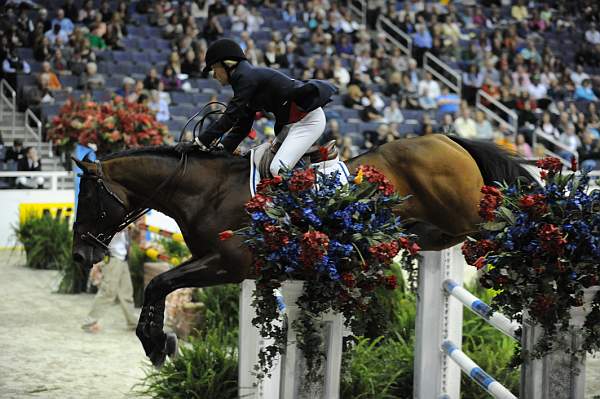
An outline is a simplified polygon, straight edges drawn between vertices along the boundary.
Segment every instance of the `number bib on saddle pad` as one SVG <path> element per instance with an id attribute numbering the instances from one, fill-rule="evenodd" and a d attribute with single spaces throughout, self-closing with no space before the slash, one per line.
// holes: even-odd
<path id="1" fill-rule="evenodd" d="M 250 149 L 250 192 L 253 197 L 256 193 L 256 188 L 261 179 L 266 176 L 261 176 L 261 171 L 264 170 L 269 171 L 268 165 L 270 162 L 264 162 L 263 156 L 268 156 L 267 152 L 271 150 L 271 143 L 265 143 Z M 335 154 L 335 157 L 328 160 L 310 164 L 317 169 L 318 172 L 329 174 L 339 171 L 340 181 L 341 184 L 346 184 L 348 177 L 350 174 L 345 164 L 339 159 L 339 155 Z M 307 159 L 310 163 L 310 156 L 306 155 L 296 164 L 296 168 L 305 168 L 307 164 Z M 260 167 L 264 163 L 267 167 Z M 268 173 L 266 177 L 271 177 Z"/>

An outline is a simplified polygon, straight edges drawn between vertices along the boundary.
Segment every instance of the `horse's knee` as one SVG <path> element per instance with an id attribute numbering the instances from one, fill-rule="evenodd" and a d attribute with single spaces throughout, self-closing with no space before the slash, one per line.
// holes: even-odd
<path id="1" fill-rule="evenodd" d="M 169 292 L 169 285 L 167 279 L 160 275 L 153 278 L 149 283 L 145 289 L 144 294 L 144 304 L 152 304 L 162 299 L 164 299 Z"/>

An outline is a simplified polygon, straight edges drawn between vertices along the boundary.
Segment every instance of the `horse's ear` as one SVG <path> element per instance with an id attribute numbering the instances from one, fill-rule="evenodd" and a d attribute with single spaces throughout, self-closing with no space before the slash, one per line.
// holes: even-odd
<path id="1" fill-rule="evenodd" d="M 86 157 L 87 159 L 87 155 L 85 156 L 83 160 L 79 160 L 74 157 L 72 157 L 72 159 L 81 170 L 85 172 L 83 173 L 88 173 L 90 172 L 88 168 L 85 164 L 87 162 Z"/>

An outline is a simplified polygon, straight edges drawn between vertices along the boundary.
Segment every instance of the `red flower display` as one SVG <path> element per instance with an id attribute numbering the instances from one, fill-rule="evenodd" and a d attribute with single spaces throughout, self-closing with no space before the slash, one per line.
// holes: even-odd
<path id="1" fill-rule="evenodd" d="M 281 183 L 282 181 L 282 177 L 280 176 L 276 176 L 270 179 L 269 178 L 261 179 L 257 186 L 257 192 L 264 192 L 267 188 L 271 186 L 275 186 Z"/>
<path id="2" fill-rule="evenodd" d="M 391 195 L 395 192 L 395 188 L 385 176 L 375 168 L 369 165 L 362 165 L 359 167 L 359 171 L 362 171 L 363 178 L 367 179 L 370 183 L 374 183 L 378 184 L 378 189 L 385 195 Z"/>
<path id="3" fill-rule="evenodd" d="M 247 212 L 251 213 L 257 211 L 263 211 L 265 207 L 270 200 L 270 197 L 260 193 L 258 193 L 244 205 Z"/>
<path id="4" fill-rule="evenodd" d="M 489 221 L 494 220 L 494 212 L 502 203 L 502 194 L 498 188 L 490 186 L 483 186 L 481 191 L 484 195 L 479 204 L 479 214 L 484 220 Z"/>
<path id="5" fill-rule="evenodd" d="M 548 171 L 549 173 L 554 174 L 560 172 L 562 168 L 562 164 L 560 160 L 558 158 L 552 157 L 546 157 L 546 158 L 539 160 L 536 162 L 536 166 L 540 168 Z"/>
<path id="6" fill-rule="evenodd" d="M 224 241 L 230 239 L 234 234 L 232 230 L 226 230 L 224 231 L 219 233 L 219 240 Z"/>
<path id="7" fill-rule="evenodd" d="M 300 242 L 301 246 L 300 260 L 304 265 L 306 267 L 310 267 L 319 260 L 327 253 L 327 249 L 329 245 L 329 237 L 324 233 L 317 231 L 310 231 L 305 233 L 304 233 Z"/>
<path id="8" fill-rule="evenodd" d="M 294 171 L 292 176 L 289 181 L 288 186 L 289 190 L 293 192 L 305 191 L 313 187 L 315 183 L 316 176 L 313 168 L 309 168 L 304 170 L 298 170 Z"/>
<path id="9" fill-rule="evenodd" d="M 406 238 L 402 236 L 399 240 L 400 245 L 405 249 L 409 251 L 410 255 L 416 255 L 421 249 L 419 245 L 415 242 L 412 242 Z"/>
<path id="10" fill-rule="evenodd" d="M 397 241 L 392 241 L 390 242 L 386 242 L 371 246 L 368 251 L 374 256 L 381 262 L 386 264 L 390 264 L 395 256 L 398 254 L 400 248 Z"/>
<path id="11" fill-rule="evenodd" d="M 474 265 L 480 258 L 497 249 L 496 245 L 493 241 L 486 239 L 482 239 L 478 241 L 473 241 L 469 240 L 465 241 L 461 248 L 463 254 L 468 265 Z"/>
<path id="12" fill-rule="evenodd" d="M 566 241 L 562 233 L 558 227 L 554 225 L 550 224 L 544 224 L 538 231 L 538 236 L 543 250 L 556 254 L 561 254 Z"/>
<path id="13" fill-rule="evenodd" d="M 520 198 L 519 204 L 521 208 L 535 214 L 542 214 L 548 211 L 548 207 L 546 203 L 546 196 L 543 194 L 527 194 Z"/>
<path id="14" fill-rule="evenodd" d="M 163 144 L 168 132 L 165 125 L 157 122 L 154 116 L 154 112 L 144 105 L 125 101 L 117 95 L 111 102 L 103 103 L 98 103 L 90 101 L 74 101 L 69 99 L 60 110 L 59 114 L 52 119 L 48 133 L 48 139 L 55 145 L 70 151 L 76 142 L 85 145 L 92 143 L 97 145 L 99 155 L 134 147 L 157 145 Z"/>

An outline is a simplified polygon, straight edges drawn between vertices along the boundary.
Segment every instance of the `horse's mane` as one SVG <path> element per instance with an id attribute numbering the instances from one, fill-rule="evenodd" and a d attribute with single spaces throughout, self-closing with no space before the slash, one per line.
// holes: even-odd
<path id="1" fill-rule="evenodd" d="M 134 156 L 153 155 L 175 158 L 180 158 L 182 154 L 176 151 L 174 146 L 163 145 L 161 146 L 157 146 L 145 147 L 130 149 L 109 154 L 102 157 L 99 161 L 106 161 L 114 159 Z M 244 159 L 241 157 L 233 155 L 228 152 L 223 150 L 219 151 L 209 151 L 195 150 L 187 153 L 190 157 L 202 159 L 214 159 L 219 158 L 240 159 Z"/>

